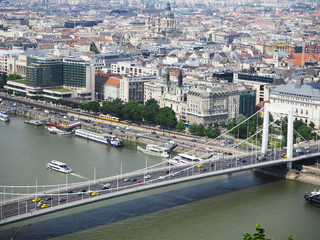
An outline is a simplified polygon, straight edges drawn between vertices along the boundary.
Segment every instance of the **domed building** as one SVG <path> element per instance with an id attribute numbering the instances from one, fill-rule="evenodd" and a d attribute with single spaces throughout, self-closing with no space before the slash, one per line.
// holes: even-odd
<path id="1" fill-rule="evenodd" d="M 176 23 L 175 21 L 173 12 L 171 10 L 170 3 L 167 3 L 167 6 L 165 11 L 161 20 L 161 29 L 165 34 L 166 35 L 171 32 L 176 31 Z"/>
<path id="2" fill-rule="evenodd" d="M 174 16 L 174 14 L 171 9 L 170 3 L 167 3 L 167 6 L 164 12 L 163 12 L 162 16 L 158 15 L 155 20 L 155 21 L 154 25 L 149 13 L 146 23 L 146 36 L 142 39 L 146 42 L 168 43 L 168 37 L 174 37 L 182 34 L 176 28 L 176 22 Z"/>

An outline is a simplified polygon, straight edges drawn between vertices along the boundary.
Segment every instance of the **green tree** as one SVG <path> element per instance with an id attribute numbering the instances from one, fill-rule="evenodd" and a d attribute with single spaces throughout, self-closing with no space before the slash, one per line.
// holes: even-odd
<path id="1" fill-rule="evenodd" d="M 242 236 L 244 237 L 243 240 L 274 240 L 272 239 L 266 238 L 265 235 L 265 229 L 264 229 L 258 224 L 256 224 L 256 233 L 255 233 L 252 235 L 248 233 L 246 233 Z M 293 237 L 291 236 L 289 236 L 288 240 L 293 240 Z"/>
<path id="2" fill-rule="evenodd" d="M 100 111 L 100 106 L 99 102 L 95 101 L 91 101 L 87 103 L 89 110 L 96 113 Z"/>
<path id="3" fill-rule="evenodd" d="M 111 109 L 112 103 L 108 101 L 104 101 L 106 102 L 103 102 L 101 109 L 101 112 L 104 114 L 111 114 Z"/>
<path id="4" fill-rule="evenodd" d="M 158 112 L 160 108 L 156 100 L 154 99 L 150 99 L 145 102 L 144 120 L 148 123 L 154 123 L 156 122 L 155 119 Z"/>
<path id="5" fill-rule="evenodd" d="M 197 124 L 193 123 L 195 124 L 191 124 L 188 129 L 191 134 L 196 134 L 197 130 Z"/>
<path id="6" fill-rule="evenodd" d="M 232 122 L 227 125 L 227 130 L 229 130 L 236 126 L 236 120 L 234 119 L 233 118 Z"/>
<path id="7" fill-rule="evenodd" d="M 136 99 L 132 100 L 129 101 L 129 102 L 125 104 L 121 111 L 121 115 L 124 119 L 141 121 L 143 118 L 143 106 L 138 103 Z"/>
<path id="8" fill-rule="evenodd" d="M 177 125 L 176 128 L 177 131 L 181 132 L 185 130 L 186 128 L 186 127 L 183 122 L 184 121 L 180 120 Z"/>
<path id="9" fill-rule="evenodd" d="M 94 42 L 91 42 L 90 47 L 90 51 L 95 53 L 98 54 L 100 53 L 97 48 Z"/>
<path id="10" fill-rule="evenodd" d="M 213 127 L 212 134 L 212 138 L 217 138 L 220 134 L 221 136 L 221 132 L 220 129 L 215 127 L 214 129 Z"/>
<path id="11" fill-rule="evenodd" d="M 177 119 L 175 115 L 175 113 L 172 109 L 168 107 L 163 107 L 165 108 L 160 108 L 158 113 L 157 114 L 155 119 L 156 123 L 157 124 L 163 127 L 168 128 L 175 128 L 177 124 Z"/>
<path id="12" fill-rule="evenodd" d="M 248 118 L 244 115 L 242 114 L 240 114 L 236 119 L 236 124 L 238 124 L 242 122 Z"/>
<path id="13" fill-rule="evenodd" d="M 202 123 L 198 125 L 196 131 L 196 135 L 200 136 L 204 136 L 205 134 L 205 128 L 203 124 Z"/>
<path id="14" fill-rule="evenodd" d="M 20 74 L 12 73 L 14 74 L 10 74 L 7 76 L 7 80 L 13 80 L 22 79 L 22 76 Z"/>
<path id="15" fill-rule="evenodd" d="M 111 106 L 110 111 L 111 115 L 115 116 L 116 117 L 122 117 L 121 114 L 122 108 L 123 110 L 124 105 L 122 100 L 118 98 L 117 98 L 113 100 Z"/>
<path id="16" fill-rule="evenodd" d="M 309 123 L 309 127 L 312 129 L 314 129 L 315 125 L 312 121 Z"/>
<path id="17" fill-rule="evenodd" d="M 0 83 L 0 89 L 1 89 L 6 85 L 7 81 L 7 76 L 6 72 L 4 72 L 1 74 Z"/>

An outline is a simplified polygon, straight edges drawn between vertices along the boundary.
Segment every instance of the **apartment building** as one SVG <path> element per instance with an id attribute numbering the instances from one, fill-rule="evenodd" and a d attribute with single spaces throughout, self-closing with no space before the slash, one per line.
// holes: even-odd
<path id="1" fill-rule="evenodd" d="M 115 74 L 118 74 L 132 76 L 159 76 L 160 74 L 160 70 L 157 68 L 143 66 L 136 63 L 128 62 L 119 62 L 115 64 L 111 64 L 111 72 Z"/>
<path id="2" fill-rule="evenodd" d="M 144 103 L 144 84 L 146 83 L 155 81 L 158 78 L 155 76 L 144 77 L 134 76 L 125 76 L 120 81 L 120 99 L 126 102 L 131 101 L 129 100 L 135 99 L 140 103 Z"/>

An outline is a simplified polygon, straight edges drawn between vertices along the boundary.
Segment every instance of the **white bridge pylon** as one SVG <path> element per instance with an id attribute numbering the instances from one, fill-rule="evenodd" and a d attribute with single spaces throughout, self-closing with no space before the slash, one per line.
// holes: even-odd
<path id="1" fill-rule="evenodd" d="M 265 104 L 264 109 L 264 119 L 263 126 L 262 147 L 262 154 L 266 154 L 268 149 L 268 135 L 269 117 L 269 113 L 272 112 L 284 114 L 287 114 L 288 118 L 287 139 L 287 158 L 290 158 L 289 159 L 293 157 L 293 114 L 294 110 L 293 107 L 280 107 L 269 104 Z M 292 168 L 292 162 L 288 162 L 287 164 L 287 168 L 290 169 Z"/>

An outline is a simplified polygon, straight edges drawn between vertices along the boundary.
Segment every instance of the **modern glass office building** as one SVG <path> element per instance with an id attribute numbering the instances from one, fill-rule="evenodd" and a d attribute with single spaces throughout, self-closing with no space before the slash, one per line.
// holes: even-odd
<path id="1" fill-rule="evenodd" d="M 26 85 L 34 87 L 48 87 L 59 86 L 63 85 L 63 63 L 61 58 L 51 57 L 27 57 L 26 76 Z"/>
<path id="2" fill-rule="evenodd" d="M 86 86 L 86 81 L 87 75 L 86 77 L 87 70 L 87 66 L 91 64 L 83 60 L 79 59 L 64 59 L 63 62 L 63 84 L 64 86 L 68 86 L 76 88 L 85 88 Z"/>

